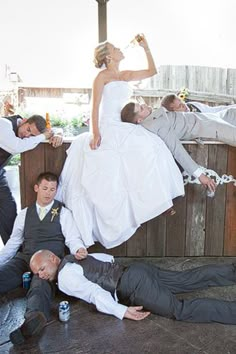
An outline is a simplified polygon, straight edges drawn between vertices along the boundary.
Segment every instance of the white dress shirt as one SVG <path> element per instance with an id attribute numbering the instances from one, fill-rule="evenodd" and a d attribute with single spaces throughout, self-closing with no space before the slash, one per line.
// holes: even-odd
<path id="1" fill-rule="evenodd" d="M 38 144 L 46 139 L 44 134 L 39 134 L 39 135 L 26 138 L 22 139 L 16 136 L 12 126 L 12 123 L 7 119 L 0 117 L 0 147 L 11 154 L 16 154 L 24 152 L 35 148 Z"/>
<path id="2" fill-rule="evenodd" d="M 127 306 L 118 303 L 112 296 L 110 292 L 105 290 L 99 285 L 88 280 L 84 275 L 83 268 L 79 264 L 75 263 L 69 263 L 68 261 L 59 273 L 58 276 L 58 286 L 60 290 L 68 295 L 73 296 L 95 305 L 98 311 L 102 312 L 106 314 L 113 315 L 122 320 L 127 310 Z M 108 259 L 102 259 L 99 256 L 99 260 L 108 261 L 114 260 L 113 256 L 101 254 Z M 89 255 L 98 259 L 95 253 Z"/>
<path id="3" fill-rule="evenodd" d="M 0 266 L 5 264 L 8 261 L 15 256 L 19 248 L 23 243 L 24 239 L 23 236 L 24 232 L 25 220 L 27 208 L 21 210 L 17 217 L 16 217 L 12 233 L 9 240 L 0 252 Z M 78 249 L 82 247 L 85 248 L 79 231 L 76 225 L 71 212 L 66 208 L 62 207 L 60 214 L 60 222 L 62 230 L 62 234 L 63 234 L 65 238 L 65 242 L 66 246 L 70 249 L 71 254 L 75 254 Z M 46 207 L 48 212 L 53 205 L 54 201 Z M 36 203 L 37 213 L 39 208 L 40 207 Z"/>

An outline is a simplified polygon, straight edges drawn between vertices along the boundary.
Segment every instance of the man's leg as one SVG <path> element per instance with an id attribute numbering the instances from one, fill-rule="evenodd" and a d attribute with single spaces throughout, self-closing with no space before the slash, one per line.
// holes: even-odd
<path id="1" fill-rule="evenodd" d="M 230 302 L 212 299 L 178 300 L 170 290 L 172 285 L 167 286 L 167 278 L 165 275 L 165 283 L 160 280 L 160 269 L 154 266 L 150 266 L 149 264 L 141 264 L 137 263 L 130 266 L 124 273 L 121 278 L 117 291 L 117 295 L 120 302 L 125 304 L 128 306 L 137 306 L 142 305 L 145 309 L 150 311 L 155 314 L 170 318 L 191 322 L 218 322 L 223 323 L 236 324 L 236 302 Z M 170 284 L 173 284 L 173 279 L 170 279 Z"/>
<path id="2" fill-rule="evenodd" d="M 210 265 L 206 265 L 183 271 L 172 271 L 160 269 L 158 270 L 158 274 L 161 284 L 168 288 L 172 293 L 178 293 L 191 292 L 200 289 L 217 286 L 223 286 L 236 285 L 236 268 L 234 264 L 214 264 Z M 152 267 L 156 266 L 150 265 Z"/>
<path id="3" fill-rule="evenodd" d="M 15 219 L 17 214 L 16 211 L 16 204 L 11 192 L 6 178 L 5 171 L 6 170 L 2 169 L 0 171 L 0 234 L 2 238 L 3 243 L 6 244 L 11 234 Z"/>
<path id="4" fill-rule="evenodd" d="M 13 344 L 21 344 L 28 338 L 39 334 L 42 330 L 50 318 L 51 303 L 55 292 L 55 288 L 54 285 L 46 280 L 41 279 L 37 276 L 33 276 L 31 283 L 30 288 L 27 294 L 27 303 L 24 323 L 10 334 L 10 338 Z"/>
<path id="5" fill-rule="evenodd" d="M 27 294 L 27 302 L 26 313 L 25 317 L 28 318 L 27 317 L 31 312 L 35 311 L 39 311 L 43 313 L 48 321 L 50 320 L 51 312 L 51 308 L 52 302 L 55 292 L 55 287 L 54 283 L 48 282 L 47 280 L 41 279 L 38 276 L 34 275 L 32 279 L 30 288 Z"/>
<path id="6" fill-rule="evenodd" d="M 12 258 L 12 259 L 5 264 L 5 265 L 0 267 L 0 294 L 2 294 L 14 289 L 20 286 L 22 286 L 22 277 L 23 273 L 29 270 L 29 268 L 27 264 L 24 260 L 17 258 Z"/>

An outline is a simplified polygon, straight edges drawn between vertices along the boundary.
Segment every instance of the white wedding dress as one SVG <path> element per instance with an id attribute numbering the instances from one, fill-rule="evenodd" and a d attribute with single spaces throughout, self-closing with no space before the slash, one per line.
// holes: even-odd
<path id="1" fill-rule="evenodd" d="M 85 245 L 88 247 L 97 241 L 107 248 L 111 248 L 119 245 L 131 237 L 140 224 L 159 215 L 172 206 L 172 199 L 180 195 L 184 195 L 183 178 L 169 150 L 161 139 L 141 126 L 133 124 L 120 122 L 120 111 L 130 98 L 132 91 L 127 82 L 121 81 L 114 81 L 105 85 L 100 110 L 100 130 L 102 139 L 100 147 L 96 150 L 91 150 L 89 144 L 91 137 L 91 133 L 83 133 L 74 140 L 67 152 L 68 155 L 61 175 L 57 198 L 62 201 L 72 212 Z"/>

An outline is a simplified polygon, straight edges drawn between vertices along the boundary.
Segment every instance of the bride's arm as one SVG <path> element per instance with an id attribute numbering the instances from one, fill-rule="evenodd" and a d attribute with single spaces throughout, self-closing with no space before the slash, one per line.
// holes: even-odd
<path id="1" fill-rule="evenodd" d="M 93 85 L 92 94 L 92 104 L 91 117 L 92 137 L 90 144 L 91 149 L 95 149 L 100 146 L 101 141 L 101 137 L 99 129 L 99 108 L 102 96 L 102 94 L 104 86 L 104 82 L 101 73 L 95 78 Z"/>
<path id="2" fill-rule="evenodd" d="M 154 75 L 158 72 L 157 71 L 153 57 L 148 45 L 147 41 L 145 37 L 143 37 L 143 39 L 139 44 L 144 50 L 146 55 L 147 61 L 147 65 L 148 65 L 147 69 L 143 70 L 132 71 L 130 70 L 124 71 L 122 72 L 123 78 L 126 81 L 132 81 L 145 79 Z"/>

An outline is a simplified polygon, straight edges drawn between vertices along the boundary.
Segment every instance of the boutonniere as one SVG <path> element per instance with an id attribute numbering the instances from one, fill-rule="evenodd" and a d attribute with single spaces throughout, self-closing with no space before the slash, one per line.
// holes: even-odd
<path id="1" fill-rule="evenodd" d="M 52 208 L 51 215 L 52 213 L 51 219 L 51 223 L 53 221 L 54 217 L 59 215 L 58 211 L 59 209 L 59 208 Z"/>

